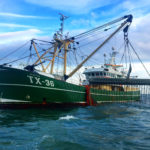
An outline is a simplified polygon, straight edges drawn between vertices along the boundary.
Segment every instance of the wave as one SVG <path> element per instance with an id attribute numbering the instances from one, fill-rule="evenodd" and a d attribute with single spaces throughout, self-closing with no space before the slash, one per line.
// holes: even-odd
<path id="1" fill-rule="evenodd" d="M 78 119 L 78 118 L 71 115 L 66 115 L 68 116 L 60 117 L 59 120 L 67 120 L 74 119 Z"/>

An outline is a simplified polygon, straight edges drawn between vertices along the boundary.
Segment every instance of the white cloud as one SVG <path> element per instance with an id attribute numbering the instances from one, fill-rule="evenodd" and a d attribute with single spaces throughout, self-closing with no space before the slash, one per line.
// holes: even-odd
<path id="1" fill-rule="evenodd" d="M 116 0 L 113 1 L 109 0 L 105 1 L 107 0 L 68 0 L 70 1 L 66 0 L 54 0 L 56 1 L 48 0 L 37 0 L 39 1 L 35 0 L 26 0 L 27 2 L 40 5 L 42 6 L 49 7 L 53 9 L 54 9 L 67 12 L 72 13 L 78 14 L 82 14 L 87 13 L 96 8 L 102 7 L 111 3 L 111 4 L 115 2 Z"/>
<path id="2" fill-rule="evenodd" d="M 15 28 L 33 28 L 33 26 L 25 25 L 18 24 L 4 23 L 0 23 L 0 27 L 4 27 Z"/>
<path id="3" fill-rule="evenodd" d="M 112 16 L 119 17 L 125 15 L 131 14 L 135 17 L 139 17 L 148 12 L 150 7 L 150 1 L 144 0 L 140 1 L 142 0 L 127 0 L 116 4 L 115 7 L 110 8 L 108 12 L 108 10 L 102 10 L 104 9 L 100 10 L 99 8 L 99 16 L 105 16 L 106 18 L 106 15 L 109 19 L 111 17 L 112 19 Z"/>
<path id="4" fill-rule="evenodd" d="M 45 17 L 39 16 L 25 15 L 12 13 L 0 12 L 0 16 L 9 17 L 23 18 L 27 18 L 36 19 L 52 19 L 52 17 Z"/>
<path id="5" fill-rule="evenodd" d="M 132 11 L 136 10 L 140 8 L 142 10 L 143 7 L 149 7 L 150 5 L 150 1 L 144 0 L 140 1 L 142 0 L 131 0 L 133 1 L 128 0 L 126 1 L 125 1 L 121 4 L 119 4 L 123 7 L 122 8 L 127 10 Z"/>
<path id="6" fill-rule="evenodd" d="M 100 16 L 96 13 L 94 12 L 90 12 L 92 13 L 90 14 L 92 19 L 95 19 L 99 17 Z"/>
<path id="7" fill-rule="evenodd" d="M 140 17 L 133 19 L 133 23 L 131 25 L 131 29 L 129 35 L 129 36 L 131 40 L 134 45 L 135 49 L 139 52 L 139 54 L 143 61 L 144 60 L 149 60 L 150 52 L 149 54 L 150 46 L 150 42 L 149 44 L 150 38 L 150 30 L 149 25 L 150 27 L 150 22 L 149 17 L 150 19 L 150 13 L 146 15 L 144 15 L 141 17 Z"/>
<path id="8" fill-rule="evenodd" d="M 24 41 L 29 40 L 33 38 L 37 37 L 38 34 L 42 32 L 41 31 L 36 29 L 31 29 L 27 30 L 14 32 L 9 32 L 0 34 L 0 44 L 8 44 L 20 41 Z"/>
<path id="9" fill-rule="evenodd" d="M 149 78 L 149 76 L 144 68 L 141 63 L 134 63 L 132 66 L 132 74 L 130 75 L 134 76 L 138 76 L 140 78 Z M 150 62 L 145 62 L 144 64 L 149 73 L 150 73 Z"/>
<path id="10" fill-rule="evenodd" d="M 75 25 L 79 26 L 81 25 L 84 26 L 89 26 L 90 24 L 90 20 L 85 19 L 81 18 L 79 19 L 73 20 L 72 19 L 71 24 L 77 26 Z"/>

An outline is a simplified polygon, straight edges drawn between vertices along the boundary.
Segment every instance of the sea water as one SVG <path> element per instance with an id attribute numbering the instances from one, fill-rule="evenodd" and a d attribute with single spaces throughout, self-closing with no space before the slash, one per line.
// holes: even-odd
<path id="1" fill-rule="evenodd" d="M 150 103 L 140 102 L 136 102 L 132 103 L 118 103 L 101 105 L 96 107 L 80 107 L 72 109 L 52 109 L 54 110 L 46 109 L 36 109 L 14 110 L 0 110 L 0 150 L 150 150 Z"/>

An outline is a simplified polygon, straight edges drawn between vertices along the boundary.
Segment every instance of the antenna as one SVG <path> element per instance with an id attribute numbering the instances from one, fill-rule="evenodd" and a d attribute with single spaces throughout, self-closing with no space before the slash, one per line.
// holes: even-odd
<path id="1" fill-rule="evenodd" d="M 115 51 L 115 49 L 116 48 L 112 47 L 112 50 Z"/>
<path id="2" fill-rule="evenodd" d="M 118 54 L 117 50 L 116 52 L 114 47 L 112 47 L 112 51 L 113 51 L 111 54 L 111 64 L 115 65 L 116 64 L 115 61 L 117 53 Z"/>
<path id="3" fill-rule="evenodd" d="M 104 64 L 106 64 L 106 54 L 104 53 L 103 57 L 104 55 Z"/>
<path id="4" fill-rule="evenodd" d="M 64 26 L 64 19 L 65 21 L 68 17 L 69 19 L 69 17 L 62 15 L 64 14 L 59 13 L 60 17 L 61 24 L 60 25 L 61 27 L 59 31 L 60 31 L 60 35 L 61 39 L 63 38 L 63 34 Z"/>

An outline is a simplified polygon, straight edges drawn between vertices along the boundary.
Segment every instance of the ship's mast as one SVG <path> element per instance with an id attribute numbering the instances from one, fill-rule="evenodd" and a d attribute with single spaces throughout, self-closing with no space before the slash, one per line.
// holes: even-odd
<path id="1" fill-rule="evenodd" d="M 59 25 L 61 26 L 60 31 L 60 39 L 63 41 L 64 45 L 64 69 L 63 74 L 65 77 L 66 73 L 67 61 L 67 57 L 68 45 L 71 43 L 68 41 L 63 40 L 63 35 L 64 25 L 64 21 L 69 17 L 62 15 L 64 14 L 59 13 L 60 17 L 61 24 Z"/>
<path id="2" fill-rule="evenodd" d="M 64 14 L 59 13 L 60 17 L 60 21 L 61 21 L 60 25 L 61 27 L 59 31 L 60 31 L 60 39 L 62 40 L 63 39 L 63 35 L 64 25 L 64 21 L 69 17 L 62 15 Z"/>
<path id="3" fill-rule="evenodd" d="M 50 66 L 50 73 L 53 74 L 54 66 L 55 62 L 55 58 L 62 59 L 63 59 L 64 63 L 62 64 L 64 65 L 63 70 L 63 76 L 65 80 L 72 76 L 75 73 L 80 69 L 85 62 L 86 62 L 100 49 L 121 29 L 130 25 L 132 21 L 132 15 L 128 15 L 115 20 L 104 25 L 99 27 L 100 28 L 111 25 L 120 21 L 126 19 L 109 37 L 105 40 L 84 60 L 67 76 L 66 74 L 67 58 L 67 53 L 69 50 L 68 48 L 71 43 L 74 43 L 74 39 L 78 36 L 70 38 L 66 37 L 63 36 L 64 25 L 64 21 L 69 17 L 67 17 L 62 14 L 60 14 L 60 20 L 61 22 L 59 31 L 57 31 L 54 35 L 53 41 L 51 42 L 52 46 L 52 47 L 47 50 L 40 56 L 36 47 L 36 43 L 32 39 L 32 43 L 37 54 L 38 58 L 33 65 L 35 66 L 40 62 L 41 67 L 43 72 L 47 72 L 47 70 Z M 47 57 L 49 57 L 49 62 L 44 65 L 43 63 L 43 59 L 45 61 Z M 81 35 L 87 34 L 96 29 L 94 29 L 87 32 L 80 34 Z M 51 54 L 50 55 L 52 56 L 46 56 L 47 55 Z M 61 55 L 61 56 L 59 55 L 60 53 Z"/>
<path id="4" fill-rule="evenodd" d="M 104 55 L 104 64 L 106 64 L 106 54 L 104 53 L 103 57 Z"/>
<path id="5" fill-rule="evenodd" d="M 115 61 L 117 53 L 119 52 L 115 51 L 114 47 L 112 47 L 112 51 L 113 51 L 110 55 L 110 57 L 111 55 L 110 64 L 115 65 L 117 63 Z"/>
<path id="6" fill-rule="evenodd" d="M 60 22 L 60 27 L 59 31 L 56 32 L 53 37 L 53 48 L 49 49 L 43 54 L 40 56 L 36 47 L 34 40 L 32 40 L 32 43 L 37 54 L 38 58 L 38 60 L 33 64 L 35 65 L 40 62 L 42 67 L 42 71 L 45 72 L 46 72 L 49 67 L 50 67 L 50 74 L 53 74 L 54 72 L 55 59 L 58 58 L 63 59 L 64 64 L 63 75 L 64 76 L 66 75 L 67 61 L 67 56 L 68 48 L 69 44 L 74 42 L 73 40 L 69 39 L 68 40 L 66 36 L 65 38 L 63 34 L 64 30 L 64 22 L 68 17 L 63 15 L 63 14 L 60 13 L 59 16 L 60 14 L 60 18 L 61 24 Z M 52 54 L 52 58 L 49 58 L 49 62 L 44 66 L 42 63 L 42 61 L 46 55 L 46 54 L 50 53 Z M 62 56 L 59 56 L 59 54 L 62 54 Z M 51 49 L 51 53 L 50 51 Z"/>

